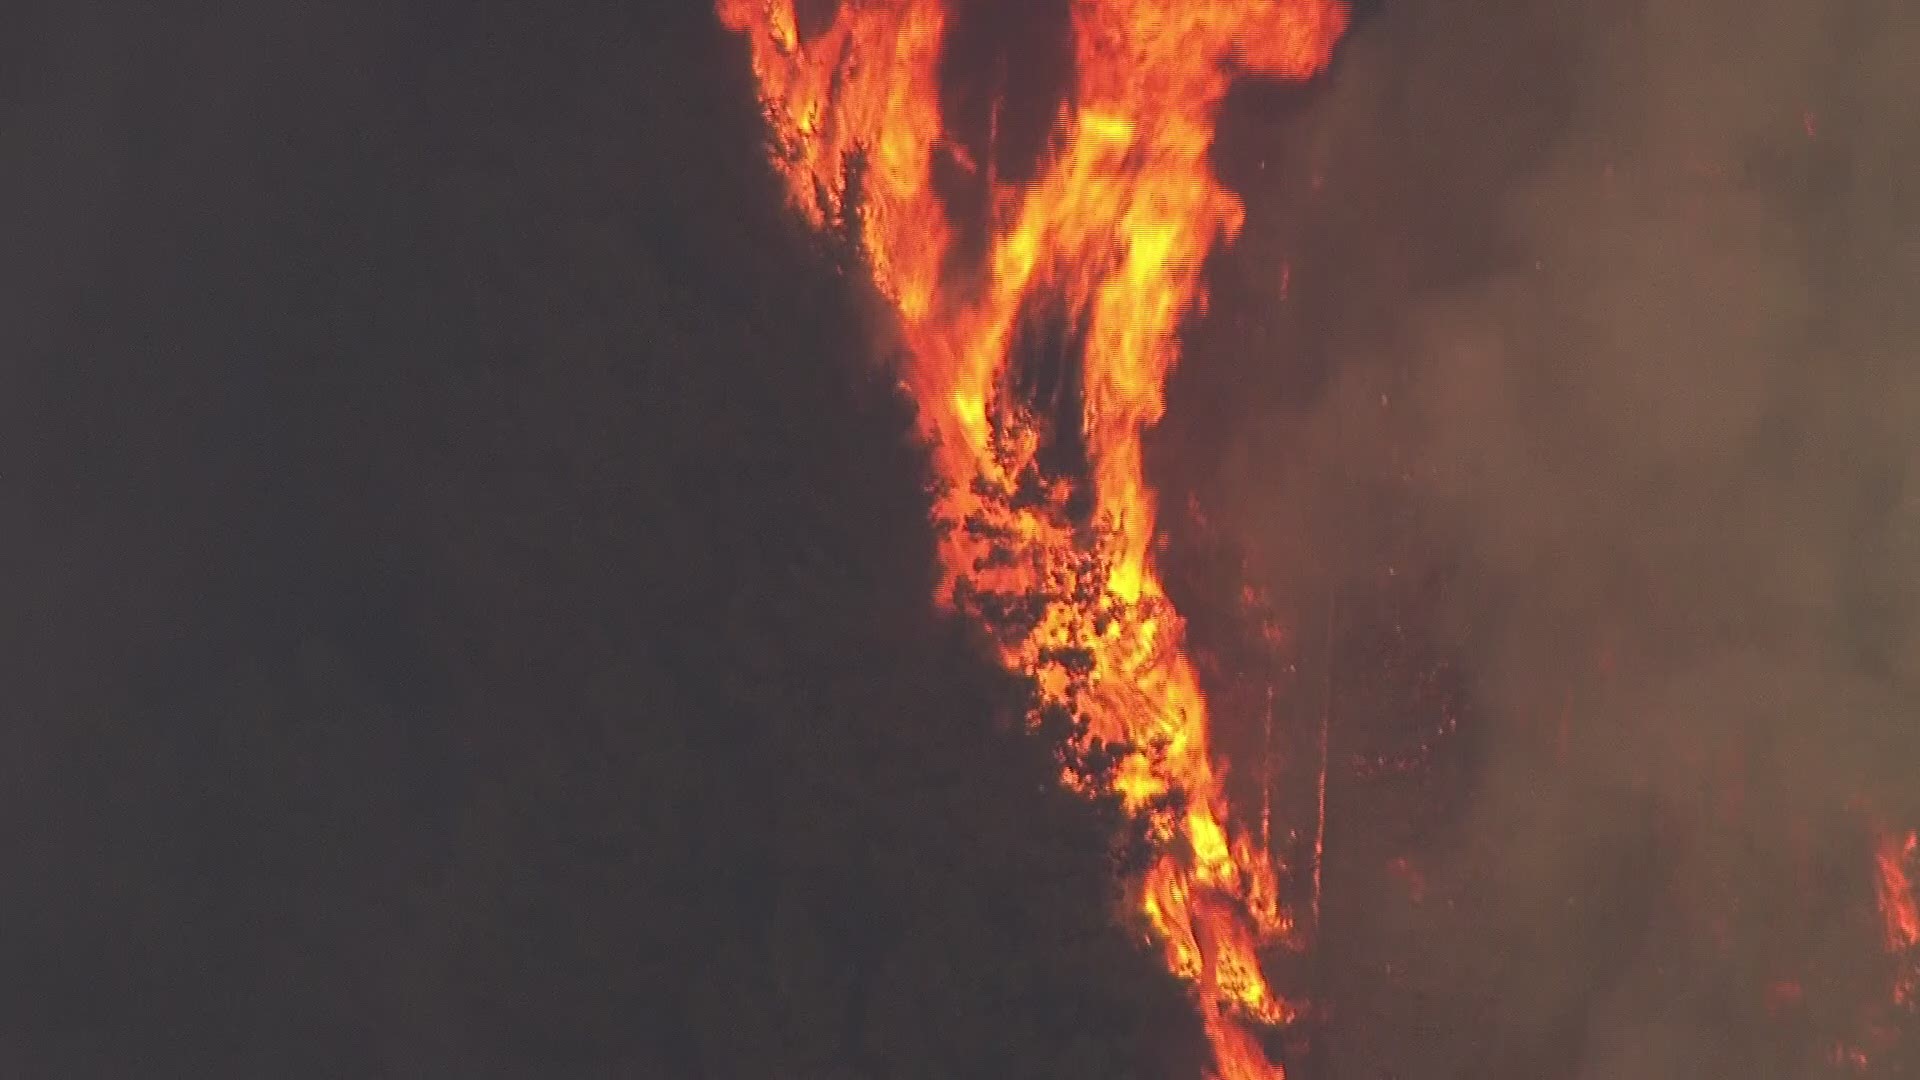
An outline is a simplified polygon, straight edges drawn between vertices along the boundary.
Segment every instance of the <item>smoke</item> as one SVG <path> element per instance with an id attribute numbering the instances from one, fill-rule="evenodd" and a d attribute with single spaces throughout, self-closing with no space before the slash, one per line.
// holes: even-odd
<path id="1" fill-rule="evenodd" d="M 1414 653 L 1464 680 L 1461 730 L 1429 744 L 1430 756 L 1467 755 L 1463 804 L 1387 841 L 1371 822 L 1444 799 L 1347 769 L 1330 834 L 1328 905 L 1347 912 L 1327 933 L 1331 1075 L 1661 1077 L 1831 1075 L 1834 1053 L 1861 1047 L 1880 1076 L 1899 1072 L 1893 1013 L 1872 916 L 1868 835 L 1875 820 L 1910 828 L 1920 812 L 1920 312 L 1920 134 L 1905 104 L 1919 97 L 1920 10 L 1896 0 L 1810 5 L 1787 0 L 1453 5 L 1401 0 L 1363 19 L 1332 77 L 1303 97 L 1256 91 L 1235 104 L 1220 166 L 1251 204 L 1248 235 L 1219 262 L 1215 308 L 1174 391 L 1172 432 L 1207 503 L 1257 544 L 1256 571 L 1309 623 L 1328 594 L 1349 614 L 1332 655 L 1341 687 L 1377 686 Z M 1407 702 L 1366 705 L 1357 689 L 1332 705 L 1347 761 L 1361 761 L 1384 725 L 1431 731 L 1436 718 Z M 1408 854 L 1427 880 L 1419 900 L 1380 888 L 1379 860 Z"/>

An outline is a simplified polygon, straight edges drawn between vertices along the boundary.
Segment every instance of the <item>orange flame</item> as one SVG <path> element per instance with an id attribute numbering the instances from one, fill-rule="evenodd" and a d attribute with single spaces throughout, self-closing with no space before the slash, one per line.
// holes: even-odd
<path id="1" fill-rule="evenodd" d="M 1883 830 L 1876 848 L 1876 889 L 1884 924 L 1886 947 L 1897 963 L 1893 995 L 1894 1002 L 1901 1005 L 1920 1004 L 1920 905 L 1916 901 L 1908 866 L 1920 850 L 1920 833 L 1910 832 L 1903 837 Z"/>
<path id="2" fill-rule="evenodd" d="M 982 613 L 982 597 L 1014 602 L 1024 616 L 991 619 L 1005 664 L 1034 676 L 1043 696 L 1085 719 L 1084 745 L 1128 745 L 1111 782 L 1130 808 L 1153 814 L 1165 846 L 1141 883 L 1138 902 L 1174 971 L 1196 985 L 1220 1077 L 1281 1077 L 1245 1023 L 1281 1023 L 1293 1015 L 1260 973 L 1257 948 L 1292 936 L 1266 846 L 1230 823 L 1221 779 L 1210 757 L 1208 707 L 1154 559 L 1157 502 L 1143 475 L 1142 435 L 1164 412 L 1164 381 L 1178 357 L 1179 321 L 1203 302 L 1201 263 L 1215 242 L 1237 235 L 1244 208 L 1212 175 L 1207 160 L 1218 110 L 1236 69 L 1261 76 L 1303 78 L 1323 68 L 1347 18 L 1339 0 L 1074 0 L 1076 84 L 1057 124 L 1055 148 L 1031 183 L 994 186 L 988 251 L 977 275 L 951 267 L 955 228 L 932 184 L 932 157 L 949 146 L 939 109 L 937 68 L 948 17 L 944 0 L 842 0 L 831 26 L 801 41 L 792 0 L 716 0 L 722 22 L 747 34 L 774 138 L 774 156 L 796 205 L 814 225 L 856 235 L 877 285 L 894 303 L 912 356 L 906 376 L 945 488 L 935 513 L 956 527 L 941 542 L 942 602 Z M 1085 336 L 1081 360 L 1083 475 L 1049 475 L 1038 461 L 1049 427 L 1009 386 L 1023 318 L 1038 298 L 1066 311 Z"/>

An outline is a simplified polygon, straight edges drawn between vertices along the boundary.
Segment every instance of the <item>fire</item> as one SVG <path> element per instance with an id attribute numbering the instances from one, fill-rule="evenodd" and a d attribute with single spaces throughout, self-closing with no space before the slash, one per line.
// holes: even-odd
<path id="1" fill-rule="evenodd" d="M 937 152 L 967 161 L 942 128 L 936 72 L 949 15 L 944 0 L 841 0 L 831 25 L 802 41 L 793 0 L 716 0 L 724 24 L 747 35 L 773 133 L 774 155 L 795 204 L 815 225 L 855 235 L 877 285 L 893 302 L 912 358 L 904 375 L 944 486 L 935 511 L 943 522 L 941 602 L 978 616 L 994 634 L 1003 662 L 1034 677 L 1046 702 L 1081 719 L 1083 748 L 1127 747 L 1108 780 L 1130 808 L 1151 817 L 1164 844 L 1140 886 L 1138 902 L 1173 970 L 1196 985 L 1220 1077 L 1280 1077 L 1246 1024 L 1285 1022 L 1294 1011 L 1266 985 L 1256 950 L 1294 937 L 1265 844 L 1233 824 L 1209 746 L 1208 706 L 1155 560 L 1157 503 L 1143 473 L 1142 434 L 1163 415 L 1165 378 L 1179 357 L 1178 323 L 1203 302 L 1201 263 L 1214 244 L 1238 234 L 1244 208 L 1212 175 L 1208 161 L 1217 113 L 1234 72 L 1299 79 L 1323 68 L 1347 18 L 1339 0 L 1074 0 L 1075 82 L 1039 176 L 1017 187 L 993 180 L 989 246 L 981 267 L 955 268 L 955 226 L 931 181 Z M 1077 345 L 1079 425 L 1023 400 L 1014 379 L 1034 319 L 1062 318 Z M 1043 455 L 1055 444 L 1074 446 L 1082 465 L 1064 470 Z"/>
<path id="2" fill-rule="evenodd" d="M 1876 846 L 1876 889 L 1884 926 L 1886 947 L 1898 966 L 1892 994 L 1895 1004 L 1920 1006 L 1920 905 L 1916 902 L 1909 866 L 1920 851 L 1920 833 L 1910 832 L 1903 837 L 1883 830 Z"/>

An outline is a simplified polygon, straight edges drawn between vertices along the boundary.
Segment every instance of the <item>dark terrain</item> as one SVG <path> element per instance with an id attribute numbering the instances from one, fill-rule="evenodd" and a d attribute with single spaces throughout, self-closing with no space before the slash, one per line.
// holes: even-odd
<path id="1" fill-rule="evenodd" d="M 827 252 L 785 217 L 764 158 L 743 57 L 700 5 L 338 5 L 192 4 L 145 16 L 104 4 L 42 5 L 0 47 L 10 249 L 0 303 L 12 341 L 0 391 L 9 490 L 6 744 L 0 1068 L 12 1076 L 1156 1077 L 1191 1072 L 1197 1036 L 1180 990 L 1110 922 L 1109 813 L 1059 792 L 1047 747 L 1005 729 L 1022 700 L 929 605 L 931 538 L 906 413 L 867 366 L 868 334 Z"/>

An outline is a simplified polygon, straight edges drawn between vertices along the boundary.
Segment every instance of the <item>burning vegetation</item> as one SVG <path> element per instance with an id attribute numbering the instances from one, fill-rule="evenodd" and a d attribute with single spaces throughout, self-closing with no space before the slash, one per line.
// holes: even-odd
<path id="1" fill-rule="evenodd" d="M 1915 996 L 1920 990 L 1920 906 L 1916 902 L 1911 875 L 1920 862 L 1920 834 L 1910 831 L 1903 836 L 1882 829 L 1876 845 L 1876 894 L 1884 922 L 1886 947 L 1896 966 L 1891 998 L 1896 1005 L 1909 1007 L 1920 1005 Z"/>
<path id="2" fill-rule="evenodd" d="M 10 26 L 11 352 L 0 400 L 17 476 L 9 611 L 7 1076 L 532 1076 L 1357 1080 L 1904 1080 L 1920 1073 L 1920 304 L 1920 127 L 1910 122 L 1920 9 L 1909 0 L 1486 0 L 1133 0 L 783 0 L 597 5 L 49 5 Z"/>
<path id="3" fill-rule="evenodd" d="M 1279 1075 L 1247 1024 L 1280 1025 L 1296 1013 L 1261 974 L 1260 948 L 1299 942 L 1292 912 L 1282 904 L 1270 851 L 1233 818 L 1211 748 L 1209 706 L 1156 560 L 1158 503 L 1144 476 L 1142 434 L 1163 415 L 1165 379 L 1179 356 L 1179 323 L 1202 301 L 1201 266 L 1211 247 L 1240 229 L 1244 211 L 1210 170 L 1215 119 L 1236 71 L 1267 78 L 1305 79 L 1324 66 L 1346 20 L 1337 0 L 1227 0 L 1206 4 L 1088 0 L 1072 6 L 1074 82 L 1037 177 L 1004 183 L 991 176 L 996 147 L 976 155 L 945 131 L 937 78 L 949 13 L 942 0 L 841 3 L 831 24 L 803 37 L 792 0 L 721 0 L 722 20 L 749 35 L 779 160 L 795 203 L 816 226 L 841 230 L 856 242 L 879 288 L 894 304 L 908 353 L 903 374 L 937 464 L 936 516 L 944 523 L 940 600 L 977 618 L 1006 666 L 1034 679 L 1037 722 L 1073 725 L 1067 782 L 1115 792 L 1146 824 L 1153 852 L 1138 887 L 1137 908 L 1164 948 L 1167 965 L 1196 987 L 1221 1076 Z M 987 176 L 986 246 L 977 266 L 954 258 L 958 228 L 933 180 L 937 154 Z"/>
<path id="4" fill-rule="evenodd" d="M 1243 620 L 1282 657 L 1296 684 L 1282 722 L 1318 775 L 1284 795 L 1283 840 L 1276 847 L 1273 802 L 1274 684 L 1259 695 L 1222 696 L 1218 658 L 1199 648 L 1173 598 L 1160 500 L 1146 478 L 1143 435 L 1162 419 L 1184 320 L 1206 308 L 1202 263 L 1244 228 L 1244 205 L 1214 174 L 1215 123 L 1236 80 L 1298 83 L 1323 71 L 1349 20 L 1339 0 L 1072 0 L 1066 11 L 1069 74 L 1032 169 L 1005 170 L 1002 141 L 1016 125 L 996 92 L 971 126 L 957 118 L 942 81 L 963 6 L 940 0 L 717 0 L 722 23 L 745 36 L 790 202 L 814 228 L 843 242 L 888 304 L 901 351 L 899 375 L 934 461 L 941 604 L 970 616 L 1003 666 L 1033 683 L 1032 724 L 1061 736 L 1063 781 L 1122 803 L 1144 844 L 1131 847 L 1131 914 L 1196 996 L 1219 1078 L 1284 1076 L 1283 1031 L 1331 1003 L 1269 978 L 1323 938 L 1329 784 L 1359 791 L 1441 784 L 1435 758 L 1460 735 L 1465 676 L 1404 628 L 1448 605 L 1446 577 L 1404 552 L 1371 571 L 1379 580 L 1336 634 L 1336 588 L 1276 615 L 1260 590 L 1245 588 Z M 1652 845 L 1608 838 L 1631 869 L 1615 906 L 1646 905 L 1648 926 L 1726 958 L 1769 932 L 1740 910 L 1731 855 L 1683 854 L 1653 785 L 1638 781 L 1611 795 Z M 1623 677 L 1611 629 L 1591 645 L 1593 674 L 1563 671 L 1509 751 L 1563 778 L 1567 830 L 1593 828 L 1571 809 L 1582 799 L 1581 748 L 1615 734 L 1588 731 L 1592 714 L 1616 708 Z M 1498 932 L 1458 921 L 1495 882 L 1408 854 L 1412 833 L 1403 825 L 1348 881 L 1397 898 L 1431 939 Z M 1919 989 L 1920 925 L 1913 902 L 1914 838 L 1883 830 L 1872 863 L 1886 952 L 1896 970 L 1886 1007 L 1910 1012 Z M 1672 761 L 1710 759 L 1713 845 L 1726 845 L 1746 807 L 1746 752 L 1709 734 L 1668 754 Z M 1257 814 L 1232 805 L 1215 717 L 1226 702 L 1236 730 L 1262 728 L 1267 756 Z M 1796 974 L 1727 976 L 1737 1008 L 1805 1024 L 1816 997 Z M 1586 1020 L 1578 1005 L 1537 1055 L 1491 1050 L 1503 1068 L 1550 1071 L 1579 1064 Z M 1885 1068 L 1895 1023 L 1884 1017 L 1816 1056 L 1833 1069 Z M 1414 502 L 1446 456 L 1394 451 L 1399 501 Z M 1665 913 L 1640 894 L 1671 888 L 1717 899 L 1711 912 Z M 1301 309 L 1294 258 L 1286 251 L 1277 271 L 1277 302 Z M 1728 183 L 1732 173 L 1688 149 L 1685 173 L 1697 182 Z M 1393 956 L 1380 965 L 1381 982 L 1406 981 L 1410 965 Z M 1395 383 L 1366 391 L 1381 412 L 1407 388 Z M 1317 649 L 1323 678 L 1299 678 L 1294 663 Z M 1336 695 L 1354 715 L 1344 736 L 1331 734 Z M 1799 140 L 1816 139 L 1811 110 L 1792 115 Z M 1574 921 L 1587 901 L 1560 895 L 1548 890 Z M 1366 725 L 1420 729 L 1369 740 Z M 1600 172 L 1610 200 L 1618 181 L 1610 158 Z M 1357 816 L 1383 818 L 1398 804 L 1388 799 Z M 1639 677 L 1656 681 L 1660 665 L 1643 657 Z M 1824 1016 L 1824 1033 L 1860 1024 Z"/>

